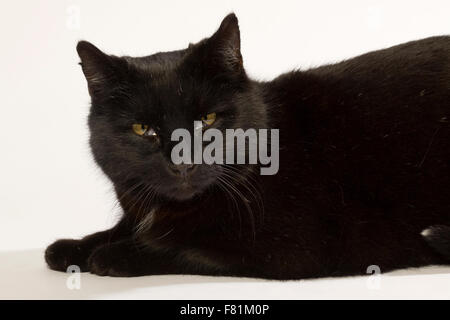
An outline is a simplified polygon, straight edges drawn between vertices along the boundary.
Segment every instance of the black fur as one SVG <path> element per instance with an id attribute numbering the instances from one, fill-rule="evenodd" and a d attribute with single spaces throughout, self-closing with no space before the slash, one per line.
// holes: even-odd
<path id="1" fill-rule="evenodd" d="M 98 275 L 129 276 L 178 273 L 287 279 L 364 274 L 369 265 L 378 265 L 384 273 L 395 268 L 414 267 L 447 262 L 441 252 L 447 250 L 450 233 L 448 227 L 443 227 L 430 238 L 424 238 L 420 233 L 431 225 L 450 225 L 450 37 L 444 36 L 415 41 L 367 54 L 336 64 L 304 71 L 293 71 L 268 82 L 258 82 L 248 78 L 243 67 L 237 18 L 232 14 L 225 18 L 219 30 L 211 37 L 180 51 L 160 53 L 140 58 L 108 56 L 86 41 L 80 42 L 77 48 L 92 100 L 89 122 L 92 151 L 96 161 L 112 182 L 124 212 L 122 219 L 115 228 L 76 240 L 59 240 L 46 250 L 46 260 L 51 269 L 64 271 L 71 263 Z M 176 128 L 186 128 L 192 131 L 193 121 L 210 112 L 217 112 L 216 128 L 280 128 L 280 171 L 274 176 L 260 176 L 258 166 L 196 165 L 190 174 L 188 186 L 181 184 L 181 178 L 170 169 L 170 133 Z M 159 137 L 149 140 L 135 135 L 130 128 L 133 123 L 144 123 L 155 129 Z M 221 179 L 227 179 L 228 185 L 220 184 Z"/>
<path id="2" fill-rule="evenodd" d="M 432 247 L 438 252 L 446 259 L 450 260 L 450 227 L 442 225 L 435 225 L 423 231 L 422 234 L 430 245 Z"/>

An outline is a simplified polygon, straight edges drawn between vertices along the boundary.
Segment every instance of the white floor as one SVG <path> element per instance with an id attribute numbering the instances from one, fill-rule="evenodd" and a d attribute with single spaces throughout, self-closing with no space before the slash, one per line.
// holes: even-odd
<path id="1" fill-rule="evenodd" d="M 84 273 L 80 275 L 80 289 L 68 289 L 67 284 L 68 274 L 52 271 L 46 268 L 43 258 L 43 249 L 30 249 L 32 250 L 0 252 L 0 299 L 402 299 L 450 299 L 450 267 L 430 267 L 398 271 L 379 276 L 356 277 L 284 282 L 234 278 L 222 278 L 191 276 L 151 276 L 135 278 L 120 278 L 100 277 Z"/>

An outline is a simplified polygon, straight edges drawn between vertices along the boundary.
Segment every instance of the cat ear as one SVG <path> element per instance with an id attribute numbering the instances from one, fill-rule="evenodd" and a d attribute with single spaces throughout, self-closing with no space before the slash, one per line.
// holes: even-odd
<path id="1" fill-rule="evenodd" d="M 212 52 L 212 56 L 215 62 L 219 62 L 223 66 L 232 71 L 243 71 L 243 61 L 240 48 L 240 32 L 237 18 L 233 12 L 224 18 L 219 28 L 213 36 L 209 40 Z"/>
<path id="2" fill-rule="evenodd" d="M 76 49 L 81 60 L 80 64 L 88 84 L 89 93 L 91 97 L 99 95 L 114 83 L 117 79 L 117 60 L 118 58 L 110 56 L 104 53 L 94 45 L 86 41 L 80 41 L 77 45 Z"/>

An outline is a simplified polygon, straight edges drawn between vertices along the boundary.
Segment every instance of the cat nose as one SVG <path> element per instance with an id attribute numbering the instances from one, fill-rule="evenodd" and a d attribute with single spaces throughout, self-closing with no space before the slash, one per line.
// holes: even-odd
<path id="1" fill-rule="evenodd" d="M 170 164 L 169 167 L 174 174 L 179 175 L 185 177 L 192 173 L 193 172 L 195 168 L 194 164 L 181 164 L 177 165 L 173 164 Z"/>

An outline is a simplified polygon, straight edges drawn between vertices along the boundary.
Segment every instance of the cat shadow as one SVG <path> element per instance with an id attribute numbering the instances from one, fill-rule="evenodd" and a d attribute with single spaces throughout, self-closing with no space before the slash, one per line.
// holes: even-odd
<path id="1" fill-rule="evenodd" d="M 425 275 L 448 275 L 450 271 L 449 266 L 447 265 L 431 265 L 433 266 L 429 266 L 417 268 L 412 268 L 396 270 L 385 274 L 387 276 L 404 276 Z"/>
<path id="2" fill-rule="evenodd" d="M 0 299 L 112 299 L 116 298 L 171 299 L 209 299 L 217 295 L 230 297 L 250 293 L 246 291 L 251 286 L 252 292 L 267 292 L 273 299 L 278 297 L 277 291 L 287 287 L 273 286 L 274 281 L 260 279 L 179 275 L 149 276 L 130 278 L 101 277 L 87 273 L 79 273 L 79 281 L 72 275 L 66 273 L 53 271 L 47 268 L 44 259 L 43 249 L 33 249 L 29 250 L 0 252 Z M 414 268 L 394 271 L 384 275 L 391 277 L 400 276 L 431 275 L 448 274 L 450 270 L 449 266 L 431 266 L 418 269 Z M 316 280 L 288 281 L 288 283 L 296 283 L 311 289 L 312 282 L 331 281 L 338 287 L 343 283 L 344 278 L 328 278 Z M 73 288 L 77 283 L 81 285 L 79 289 Z M 274 292 L 267 291 L 277 287 Z M 276 285 L 281 283 L 275 280 Z"/>
<path id="3" fill-rule="evenodd" d="M 250 282 L 260 282 L 265 280 L 245 278 L 213 277 L 204 276 L 176 275 L 148 276 L 128 278 L 101 277 L 88 273 L 80 273 L 79 281 L 71 274 L 51 270 L 45 265 L 43 249 L 32 249 L 30 250 L 0 252 L 0 299 L 84 299 L 108 297 L 145 288 L 155 289 L 151 294 L 151 299 L 159 299 L 157 291 L 164 287 L 184 285 L 198 285 L 210 283 L 219 284 Z M 167 289 L 161 298 L 169 298 Z M 80 289 L 74 289 L 77 283 L 81 284 Z M 69 287 L 67 284 L 70 276 Z"/>

